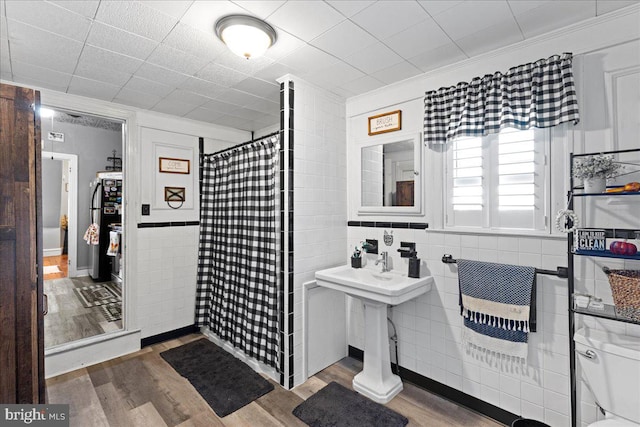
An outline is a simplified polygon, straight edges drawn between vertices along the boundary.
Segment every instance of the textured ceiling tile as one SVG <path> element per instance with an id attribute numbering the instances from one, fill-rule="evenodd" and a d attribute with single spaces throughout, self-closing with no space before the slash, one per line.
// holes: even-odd
<path id="1" fill-rule="evenodd" d="M 178 1 L 163 0 L 159 1 L 155 0 L 144 0 L 144 4 L 163 13 L 172 17 L 180 19 L 188 9 L 192 5 L 193 1 L 182 0 Z"/>
<path id="2" fill-rule="evenodd" d="M 72 75 L 67 73 L 63 73 L 50 69 L 37 66 L 32 64 L 28 64 L 17 61 L 12 62 L 12 70 L 16 79 L 32 79 L 55 86 L 59 89 L 64 87 L 63 91 L 65 91 L 71 80 Z"/>
<path id="3" fill-rule="evenodd" d="M 175 27 L 166 38 L 163 43 L 176 49 L 198 56 L 212 60 L 219 56 L 227 50 L 226 45 L 214 35 L 213 31 L 205 32 L 180 22 Z"/>
<path id="4" fill-rule="evenodd" d="M 111 101 L 121 88 L 118 86 L 112 85 L 98 81 L 84 78 L 77 76 L 73 76 L 68 89 L 67 92 L 73 94 L 95 98 Z"/>
<path id="5" fill-rule="evenodd" d="M 74 12 L 91 19 L 95 17 L 100 1 L 98 0 L 84 0 L 80 1 L 76 0 L 48 0 L 48 1 L 66 9 Z"/>
<path id="6" fill-rule="evenodd" d="M 161 97 L 165 97 L 175 89 L 171 86 L 165 85 L 158 82 L 154 80 L 150 80 L 142 78 L 133 75 L 123 88 L 140 92 L 153 94 Z"/>
<path id="7" fill-rule="evenodd" d="M 217 20 L 224 16 L 234 14 L 241 14 L 246 13 L 242 8 L 232 2 L 219 0 L 215 1 L 195 1 L 183 16 L 180 21 L 185 24 L 197 29 L 205 33 L 211 34 L 215 37 L 214 26 Z"/>
<path id="8" fill-rule="evenodd" d="M 471 35 L 489 27 L 503 23 L 514 19 L 510 8 L 505 0 L 475 0 L 461 3 L 433 17 L 435 20 L 450 37 L 455 40 Z"/>
<path id="9" fill-rule="evenodd" d="M 595 0 L 578 2 L 572 1 L 554 1 L 541 7 L 529 10 L 525 13 L 515 15 L 521 30 L 527 38 L 542 34 L 589 18 L 595 17 L 596 12 L 595 7 Z"/>
<path id="10" fill-rule="evenodd" d="M 465 2 L 458 0 L 419 0 L 418 3 L 432 16 L 437 15 L 459 4 Z M 530 0 L 525 1 L 517 0 L 518 2 L 525 3 L 529 2 Z"/>
<path id="11" fill-rule="evenodd" d="M 397 1 L 393 2 L 378 2 L 360 12 L 350 19 L 377 38 L 382 39 L 387 38 L 403 30 L 428 18 L 427 13 L 416 2 L 402 1 Z"/>
<path id="12" fill-rule="evenodd" d="M 7 23 L 12 59 L 48 68 L 67 73 L 72 73 L 76 65 L 82 49 L 82 43 L 60 36 L 39 29 L 13 20 L 8 20 Z"/>
<path id="13" fill-rule="evenodd" d="M 104 24 L 96 22 L 92 26 L 87 41 L 88 44 L 143 60 L 147 58 L 156 47 L 158 46 L 159 42 Z"/>
<path id="14" fill-rule="evenodd" d="M 238 0 L 233 2 L 252 14 L 262 19 L 265 19 L 269 16 L 285 3 L 287 1 L 263 0 L 259 1 L 255 0 Z"/>
<path id="15" fill-rule="evenodd" d="M 270 83 L 254 78 L 248 78 L 233 86 L 234 88 L 263 98 L 271 99 L 275 101 L 279 99 L 279 85 L 275 83 Z"/>
<path id="16" fill-rule="evenodd" d="M 196 74 L 198 78 L 212 82 L 225 87 L 230 87 L 247 78 L 247 75 L 235 70 L 221 66 L 215 63 L 208 64 Z"/>
<path id="17" fill-rule="evenodd" d="M 315 38 L 329 29 L 343 21 L 346 17 L 324 2 L 299 0 L 301 1 L 291 1 L 282 6 L 269 17 L 270 24 L 281 28 L 293 35 L 307 42 Z M 310 15 L 314 19 L 309 19 Z"/>
<path id="18" fill-rule="evenodd" d="M 80 41 L 84 41 L 88 33 L 90 25 L 90 20 L 83 16 L 62 8 L 51 3 L 40 1 L 7 1 L 6 6 L 7 18 L 22 22 L 59 35 Z"/>
<path id="19" fill-rule="evenodd" d="M 212 100 L 209 98 L 189 91 L 177 89 L 165 97 L 165 101 L 176 101 L 185 103 L 192 104 L 194 108 L 201 106 Z"/>
<path id="20" fill-rule="evenodd" d="M 266 114 L 280 117 L 279 116 L 280 106 L 278 99 L 270 100 L 266 99 L 262 99 L 254 102 L 250 105 L 246 107 L 252 110 L 259 111 Z"/>
<path id="21" fill-rule="evenodd" d="M 177 19 L 164 14 L 137 1 L 101 1 L 96 17 L 96 20 L 157 41 L 162 41 L 174 26 L 177 22 Z"/>
<path id="22" fill-rule="evenodd" d="M 596 0 L 596 14 L 599 16 L 612 11 L 625 7 L 632 5 L 638 4 L 638 0 L 628 0 L 624 1 L 620 0 Z"/>
<path id="23" fill-rule="evenodd" d="M 257 101 L 261 100 L 261 98 L 252 95 L 244 92 L 233 89 L 229 89 L 216 97 L 216 100 L 232 104 L 238 106 L 250 105 Z"/>
<path id="24" fill-rule="evenodd" d="M 369 6 L 376 2 L 368 0 L 358 1 L 353 1 L 335 0 L 333 1 L 328 1 L 326 2 L 336 9 L 346 17 L 348 18 L 354 15 Z"/>
<path id="25" fill-rule="evenodd" d="M 281 63 L 293 69 L 297 70 L 301 73 L 307 73 L 319 68 L 326 67 L 339 61 L 339 59 L 320 50 L 310 45 L 307 45 L 297 50 L 279 61 Z"/>
<path id="26" fill-rule="evenodd" d="M 188 79 L 181 83 L 178 87 L 185 90 L 205 96 L 209 98 L 214 98 L 226 90 L 226 88 L 211 82 L 193 77 Z"/>
<path id="27" fill-rule="evenodd" d="M 183 74 L 158 66 L 144 62 L 136 72 L 135 76 L 141 77 L 146 79 L 155 81 L 161 84 L 177 87 L 178 86 L 190 78 L 188 75 Z"/>
<path id="28" fill-rule="evenodd" d="M 330 87 L 337 86 L 342 86 L 348 82 L 364 76 L 364 73 L 345 62 L 340 61 L 325 68 L 321 68 L 303 76 L 303 78 L 310 80 L 312 82 L 322 82 Z"/>
<path id="29" fill-rule="evenodd" d="M 122 86 L 128 82 L 132 76 L 132 73 L 125 72 L 112 68 L 106 68 L 95 64 L 89 61 L 81 61 L 75 69 L 74 74 L 85 78 L 97 80 L 113 85 Z"/>
<path id="30" fill-rule="evenodd" d="M 154 106 L 151 110 L 163 113 L 168 114 L 179 116 L 183 116 L 198 107 L 195 105 L 178 101 L 163 99 Z"/>
<path id="31" fill-rule="evenodd" d="M 215 99 L 211 100 L 202 106 L 202 108 L 205 108 L 211 111 L 214 111 L 222 115 L 227 114 L 231 111 L 235 110 L 239 106 L 232 104 L 228 103 Z"/>
<path id="32" fill-rule="evenodd" d="M 418 55 L 409 59 L 409 62 L 416 66 L 424 72 L 436 69 L 440 67 L 462 61 L 468 57 L 455 44 L 451 43 Z"/>
<path id="33" fill-rule="evenodd" d="M 310 44 L 316 47 L 339 58 L 343 59 L 356 52 L 368 46 L 372 45 L 378 41 L 377 39 L 355 24 L 353 22 L 346 20 L 331 29 L 320 36 L 313 40 Z"/>
<path id="34" fill-rule="evenodd" d="M 343 85 L 344 88 L 348 90 L 357 94 L 361 94 L 381 87 L 385 85 L 382 81 L 370 76 L 365 76 L 354 80 L 352 80 Z"/>
<path id="35" fill-rule="evenodd" d="M 345 61 L 354 67 L 368 74 L 373 73 L 397 64 L 405 60 L 383 44 L 379 42 L 361 50 L 357 53 L 348 57 Z"/>
<path id="36" fill-rule="evenodd" d="M 215 120 L 225 115 L 222 113 L 213 111 L 213 110 L 202 108 L 197 108 L 184 115 L 188 118 L 194 120 L 212 123 L 214 119 Z"/>
<path id="37" fill-rule="evenodd" d="M 149 109 L 159 102 L 161 99 L 161 97 L 155 95 L 129 90 L 121 89 L 113 100 L 115 102 L 133 106 L 145 109 Z"/>
<path id="38" fill-rule="evenodd" d="M 422 70 L 419 69 L 412 64 L 406 61 L 395 65 L 385 69 L 379 71 L 372 74 L 371 76 L 385 83 L 386 84 L 390 84 L 404 80 L 422 73 Z"/>
<path id="39" fill-rule="evenodd" d="M 274 63 L 274 61 L 264 56 L 250 59 L 242 58 L 227 50 L 215 60 L 216 63 L 231 69 L 233 69 L 247 75 L 251 75 L 264 68 Z"/>
<path id="40" fill-rule="evenodd" d="M 205 58 L 199 57 L 183 52 L 161 43 L 149 57 L 147 60 L 150 63 L 181 73 L 189 75 L 193 75 L 205 66 L 210 60 L 209 58 Z"/>
<path id="41" fill-rule="evenodd" d="M 410 27 L 384 40 L 385 44 L 397 53 L 404 58 L 408 58 L 413 57 L 419 54 L 447 44 L 451 42 L 451 40 L 430 16 L 428 19 Z"/>
<path id="42" fill-rule="evenodd" d="M 456 44 L 470 57 L 484 53 L 504 46 L 522 41 L 524 38 L 520 31 L 520 29 L 516 23 L 512 21 L 506 21 L 463 38 L 456 41 Z"/>
<path id="43" fill-rule="evenodd" d="M 277 62 L 260 70 L 253 75 L 255 77 L 267 81 L 277 83 L 277 79 L 287 74 L 301 74 L 291 67 L 286 66 L 283 64 Z"/>
<path id="44" fill-rule="evenodd" d="M 16 76 L 14 73 L 13 80 L 17 85 L 30 87 L 38 89 L 43 88 L 54 90 L 60 92 L 66 92 L 68 86 L 63 84 L 64 85 L 57 84 L 54 82 L 49 81 L 51 80 L 44 81 L 32 78 L 26 77 Z"/>
<path id="45" fill-rule="evenodd" d="M 265 57 L 276 61 L 307 44 L 305 42 L 281 29 L 276 29 L 277 37 L 277 42 L 267 50 L 264 55 Z"/>
<path id="46" fill-rule="evenodd" d="M 132 74 L 142 65 L 143 61 L 139 59 L 124 55 L 87 44 L 84 48 L 78 64 L 78 68 L 97 67 Z"/>
<path id="47" fill-rule="evenodd" d="M 249 131 L 253 130 L 254 124 L 249 121 L 245 119 L 229 115 L 226 115 L 215 121 L 214 123 L 224 123 L 224 126 L 232 127 L 232 128 Z"/>

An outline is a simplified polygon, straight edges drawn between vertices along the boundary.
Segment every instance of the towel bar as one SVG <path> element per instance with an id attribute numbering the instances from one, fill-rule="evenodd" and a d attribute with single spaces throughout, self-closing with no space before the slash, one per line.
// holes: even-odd
<path id="1" fill-rule="evenodd" d="M 543 274 L 552 275 L 556 276 L 560 278 L 568 278 L 568 271 L 567 267 L 557 267 L 557 271 L 536 268 L 535 270 L 536 274 Z M 442 258 L 442 262 L 448 264 L 453 264 L 457 263 L 457 260 L 453 258 L 451 254 L 444 254 Z"/>

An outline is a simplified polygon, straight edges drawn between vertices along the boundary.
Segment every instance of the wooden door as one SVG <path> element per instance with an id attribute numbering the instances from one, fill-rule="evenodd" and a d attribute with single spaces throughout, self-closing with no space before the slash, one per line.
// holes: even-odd
<path id="1" fill-rule="evenodd" d="M 44 403 L 44 371 L 43 314 L 41 226 L 40 185 L 41 139 L 39 118 L 34 114 L 39 105 L 39 92 L 26 88 L 0 84 L 0 258 L 1 262 L 0 275 L 0 403 Z"/>
<path id="2" fill-rule="evenodd" d="M 396 181 L 396 202 L 395 206 L 414 206 L 414 181 L 413 180 L 409 181 Z"/>

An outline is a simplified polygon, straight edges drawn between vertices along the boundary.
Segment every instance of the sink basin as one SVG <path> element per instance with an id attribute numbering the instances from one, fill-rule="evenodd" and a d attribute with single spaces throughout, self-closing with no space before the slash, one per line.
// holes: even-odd
<path id="1" fill-rule="evenodd" d="M 354 390 L 379 403 L 387 403 L 402 390 L 403 386 L 400 377 L 392 373 L 390 367 L 387 309 L 388 305 L 401 304 L 429 291 L 433 283 L 433 277 L 411 278 L 396 271 L 382 272 L 378 269 L 366 268 L 355 269 L 348 265 L 317 271 L 315 275 L 317 285 L 337 290 L 361 300 L 364 306 L 365 326 L 363 371 L 355 376 L 352 383 Z"/>
<path id="2" fill-rule="evenodd" d="M 409 278 L 406 274 L 402 274 L 397 271 L 381 272 L 377 269 L 363 268 L 356 269 L 347 265 L 318 271 L 315 275 L 318 285 L 341 291 L 351 296 L 393 305 L 398 305 L 429 291 L 434 279 L 430 276 L 419 278 Z"/>

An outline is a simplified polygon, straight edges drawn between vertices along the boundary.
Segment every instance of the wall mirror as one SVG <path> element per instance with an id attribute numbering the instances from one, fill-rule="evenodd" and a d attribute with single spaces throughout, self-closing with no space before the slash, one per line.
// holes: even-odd
<path id="1" fill-rule="evenodd" d="M 422 174 L 422 145 L 418 134 L 404 134 L 387 135 L 359 144 L 360 184 L 360 202 L 359 213 L 366 214 L 422 214 L 421 190 Z"/>

